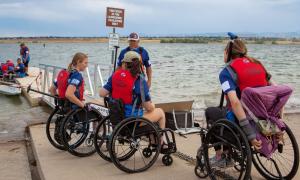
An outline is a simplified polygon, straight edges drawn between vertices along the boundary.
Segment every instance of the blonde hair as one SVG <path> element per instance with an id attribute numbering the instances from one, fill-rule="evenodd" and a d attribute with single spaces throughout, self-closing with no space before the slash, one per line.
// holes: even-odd
<path id="1" fill-rule="evenodd" d="M 83 62 L 84 59 L 88 58 L 88 56 L 86 54 L 79 52 L 75 54 L 73 58 L 71 63 L 69 64 L 67 69 L 69 72 L 72 71 L 73 67 L 76 66 L 78 65 L 76 64 Z"/>

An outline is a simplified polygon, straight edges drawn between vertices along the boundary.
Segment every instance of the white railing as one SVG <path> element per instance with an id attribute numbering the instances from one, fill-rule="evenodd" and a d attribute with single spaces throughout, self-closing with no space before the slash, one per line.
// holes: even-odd
<path id="1" fill-rule="evenodd" d="M 102 87 L 112 71 L 112 69 L 109 65 L 99 64 L 90 63 L 86 70 L 83 74 L 83 76 L 85 80 L 85 91 L 84 95 L 89 97 L 90 98 L 98 98 L 98 92 L 100 87 Z M 54 80 L 59 72 L 63 67 L 56 66 L 44 64 L 39 64 L 39 68 L 43 76 L 41 80 L 41 88 L 42 92 L 46 93 L 50 93 L 48 91 Z M 54 103 L 53 98 L 48 97 L 44 95 L 43 94 L 42 99 L 42 100 L 48 104 L 53 107 Z"/>

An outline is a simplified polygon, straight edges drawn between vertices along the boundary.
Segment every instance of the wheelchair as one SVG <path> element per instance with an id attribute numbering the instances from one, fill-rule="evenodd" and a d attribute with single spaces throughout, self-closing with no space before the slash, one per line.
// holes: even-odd
<path id="1" fill-rule="evenodd" d="M 293 179 L 297 172 L 299 164 L 299 151 L 297 142 L 290 128 L 286 124 L 286 129 L 283 138 L 283 143 L 278 145 L 278 147 L 269 159 L 268 158 L 250 146 L 248 141 L 244 133 L 236 122 L 232 122 L 226 119 L 222 119 L 224 112 L 223 108 L 215 107 L 220 109 L 216 111 L 221 115 L 215 115 L 213 122 L 207 117 L 207 128 L 202 128 L 200 132 L 201 142 L 202 143 L 197 153 L 196 159 L 195 174 L 200 178 L 210 177 L 212 179 L 251 179 L 251 173 L 252 163 L 257 170 L 264 178 L 273 180 L 286 179 Z M 219 148 L 223 151 L 222 156 L 225 163 L 223 163 L 224 167 L 215 165 L 212 161 L 211 158 Z"/>
<path id="2" fill-rule="evenodd" d="M 54 98 L 54 102 L 55 106 L 46 123 L 46 134 L 49 141 L 54 147 L 60 150 L 67 150 L 64 145 L 63 146 L 62 139 L 60 133 L 60 128 L 62 121 L 65 117 L 66 114 L 68 113 L 69 109 L 66 105 L 66 100 L 63 100 L 58 98 Z"/>
<path id="3" fill-rule="evenodd" d="M 91 103 L 87 103 L 87 108 L 78 108 L 71 110 L 66 114 L 65 114 L 63 119 L 61 123 L 59 133 L 61 137 L 61 143 L 66 150 L 73 155 L 79 157 L 86 157 L 91 155 L 96 152 L 94 145 L 94 139 L 95 129 L 98 123 L 102 120 L 104 116 L 102 111 L 96 108 L 102 107 L 97 104 Z"/>
<path id="4" fill-rule="evenodd" d="M 164 165 L 169 166 L 172 164 L 173 160 L 171 154 L 177 151 L 174 133 L 171 129 L 160 129 L 157 124 L 150 121 L 142 117 L 132 117 L 124 118 L 123 111 L 125 107 L 112 105 L 116 104 L 112 98 L 105 98 L 105 103 L 109 110 L 109 115 L 99 122 L 95 132 L 94 141 L 95 148 L 98 154 L 105 160 L 113 163 L 119 169 L 127 173 L 135 173 L 142 172 L 150 168 L 156 161 L 160 153 L 163 154 L 162 161 Z M 166 147 L 161 150 L 161 139 L 164 134 L 166 138 Z"/>

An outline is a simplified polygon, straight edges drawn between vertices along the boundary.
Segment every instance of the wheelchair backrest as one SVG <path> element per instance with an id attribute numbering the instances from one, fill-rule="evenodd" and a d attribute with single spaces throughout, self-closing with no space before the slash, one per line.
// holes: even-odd
<path id="1" fill-rule="evenodd" d="M 114 99 L 110 97 L 105 97 L 104 100 L 105 105 L 109 110 L 110 122 L 111 122 L 113 126 L 118 124 L 121 120 L 125 119 L 125 115 L 124 104 L 122 100 L 120 99 Z"/>

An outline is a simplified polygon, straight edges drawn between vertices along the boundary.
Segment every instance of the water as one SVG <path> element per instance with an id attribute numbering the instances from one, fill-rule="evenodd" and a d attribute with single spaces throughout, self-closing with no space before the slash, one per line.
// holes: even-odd
<path id="1" fill-rule="evenodd" d="M 31 108 L 26 99 L 22 96 L 10 96 L 0 95 L 0 141 L 15 140 L 20 140 L 24 139 L 25 127 L 29 124 L 35 123 L 39 123 L 41 120 L 45 121 L 49 115 L 50 109 L 45 107 L 41 107 Z"/>
<path id="2" fill-rule="evenodd" d="M 220 97 L 220 87 L 218 79 L 218 75 L 221 69 L 224 65 L 223 60 L 223 50 L 226 45 L 220 44 L 172 44 L 147 43 L 142 44 L 148 51 L 152 62 L 153 72 L 153 81 L 151 90 L 152 98 L 155 103 L 176 101 L 195 100 L 194 108 L 199 109 L 203 109 L 207 106 L 217 105 Z M 280 84 L 289 84 L 294 88 L 294 92 L 288 103 L 287 108 L 295 109 L 299 109 L 300 105 L 300 46 L 294 45 L 248 45 L 249 55 L 261 60 L 262 62 L 273 76 L 273 80 Z M 28 44 L 30 49 L 31 59 L 30 65 L 37 65 L 41 63 L 56 65 L 66 67 L 76 52 L 80 51 L 89 54 L 89 62 L 111 64 L 111 54 L 106 43 L 54 43 L 47 44 L 45 49 L 42 44 Z M 0 44 L 0 59 L 2 60 L 10 58 L 15 60 L 18 56 L 19 50 L 18 44 Z M 0 109 L 6 109 L 6 103 L 10 103 L 15 100 L 4 100 L 0 95 Z M 121 44 L 121 48 L 125 48 L 128 44 Z M 15 107 L 17 111 L 24 106 Z"/>

